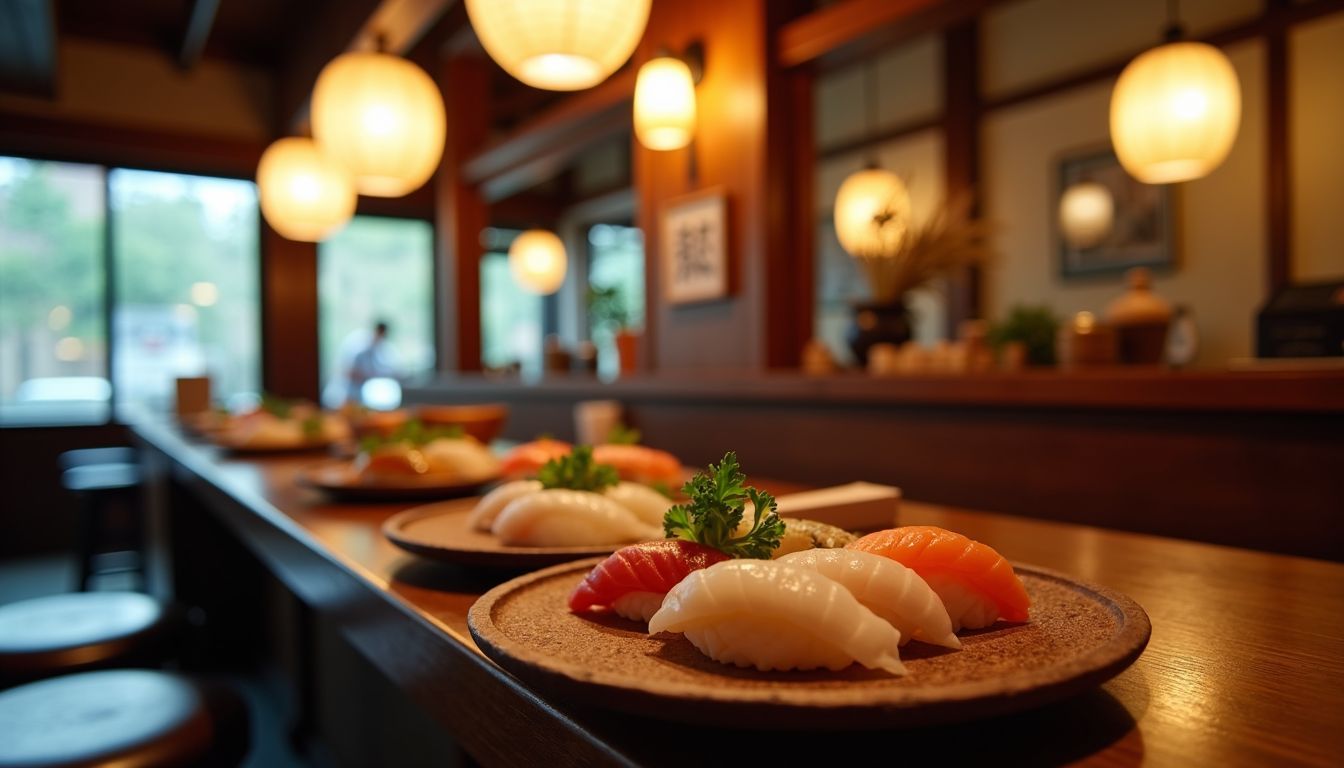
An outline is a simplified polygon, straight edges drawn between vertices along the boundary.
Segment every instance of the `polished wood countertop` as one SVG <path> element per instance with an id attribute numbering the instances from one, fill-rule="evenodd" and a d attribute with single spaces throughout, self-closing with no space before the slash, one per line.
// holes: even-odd
<path id="1" fill-rule="evenodd" d="M 333 621 L 364 654 L 484 764 L 511 763 L 680 765 L 752 760 L 754 765 L 875 754 L 942 762 L 1126 765 L 1340 764 L 1344 759 L 1344 565 L 1126 533 L 906 502 L 901 511 L 902 523 L 943 525 L 990 544 L 1011 559 L 1058 570 L 1123 592 L 1142 604 L 1152 619 L 1152 642 L 1136 664 L 1095 692 L 1044 709 L 977 723 L 903 732 L 821 734 L 690 728 L 540 699 L 478 652 L 466 627 L 467 610 L 481 593 L 513 575 L 424 562 L 392 546 L 380 533 L 381 522 L 410 504 L 333 504 L 294 483 L 296 472 L 322 459 L 316 454 L 237 459 L 185 437 L 175 427 L 146 420 L 132 428 L 145 449 L 151 478 L 171 478 L 219 516 L 290 590 Z M 778 492 L 797 489 L 779 482 Z"/>

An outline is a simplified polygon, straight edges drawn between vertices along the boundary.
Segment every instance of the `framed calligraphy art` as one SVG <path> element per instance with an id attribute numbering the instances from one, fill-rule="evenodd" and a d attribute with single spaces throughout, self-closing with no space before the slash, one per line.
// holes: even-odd
<path id="1" fill-rule="evenodd" d="M 668 202 L 662 213 L 660 243 L 663 268 L 662 275 L 667 301 L 673 305 L 718 300 L 729 295 L 730 270 L 728 249 L 727 198 L 721 190 L 712 189 L 677 198 Z"/>

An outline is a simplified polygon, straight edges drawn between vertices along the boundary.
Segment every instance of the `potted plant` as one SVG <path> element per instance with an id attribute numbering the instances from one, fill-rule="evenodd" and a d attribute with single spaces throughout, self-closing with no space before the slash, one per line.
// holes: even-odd
<path id="1" fill-rule="evenodd" d="M 588 305 L 592 336 L 596 338 L 601 334 L 610 334 L 619 359 L 619 370 L 622 375 L 629 375 L 638 369 L 638 351 L 639 333 L 630 328 L 630 315 L 618 286 L 590 286 L 588 293 Z"/>
<path id="2" fill-rule="evenodd" d="M 870 289 L 871 300 L 855 303 L 855 315 L 847 340 L 858 362 L 866 366 L 869 348 L 878 343 L 903 344 L 911 338 L 911 325 L 905 298 L 910 291 L 926 286 L 937 278 L 964 266 L 985 262 L 992 253 L 989 243 L 990 227 L 986 221 L 970 218 L 970 198 L 966 197 L 943 205 L 922 224 L 912 224 L 894 247 L 852 254 L 860 266 Z M 875 220 L 873 227 L 881 227 L 885 223 Z"/>
<path id="3" fill-rule="evenodd" d="M 1033 306 L 1017 305 L 1012 308 L 1005 319 L 991 327 L 987 340 L 999 353 L 1002 366 L 1011 369 L 1019 368 L 1022 364 L 1042 366 L 1054 365 L 1056 360 L 1056 342 L 1058 327 L 1058 320 L 1048 306 Z"/>

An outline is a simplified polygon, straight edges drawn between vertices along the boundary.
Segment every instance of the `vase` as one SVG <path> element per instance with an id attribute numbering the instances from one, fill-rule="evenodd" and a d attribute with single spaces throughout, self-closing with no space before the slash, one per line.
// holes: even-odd
<path id="1" fill-rule="evenodd" d="M 874 344 L 885 343 L 899 346 L 909 341 L 912 336 L 908 310 L 903 302 L 880 303 L 862 302 L 854 305 L 853 319 L 847 335 L 847 342 L 859 365 L 866 367 L 870 350 Z"/>
<path id="2" fill-rule="evenodd" d="M 619 363 L 619 371 L 621 376 L 628 376 L 637 372 L 639 368 L 639 361 L 638 356 L 640 335 L 638 332 L 622 329 L 615 334 L 614 339 L 618 353 Z"/>

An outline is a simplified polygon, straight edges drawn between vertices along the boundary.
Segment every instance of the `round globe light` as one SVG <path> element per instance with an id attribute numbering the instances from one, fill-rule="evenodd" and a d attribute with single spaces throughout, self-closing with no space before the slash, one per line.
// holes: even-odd
<path id="1" fill-rule="evenodd" d="M 834 210 L 834 221 L 837 237 L 845 251 L 856 257 L 871 258 L 890 256 L 897 252 L 909 228 L 911 205 L 908 189 L 899 176 L 883 169 L 867 169 L 852 174 L 844 180 L 837 194 Z"/>
<path id="2" fill-rule="evenodd" d="M 639 69 L 634 96 L 634 127 L 637 138 L 645 147 L 655 150 L 675 150 L 687 146 L 693 138 L 696 121 L 696 96 L 691 70 L 684 61 L 670 57 L 658 57 L 647 62 Z"/>
<path id="3" fill-rule="evenodd" d="M 589 88 L 603 81 L 629 58 L 642 36 L 648 20 L 651 0 L 466 0 L 466 7 L 471 24 L 487 53 L 509 74 L 528 85 L 546 90 L 567 91 Z"/>
<path id="4" fill-rule="evenodd" d="M 1199 42 L 1176 42 L 1156 47 L 1138 56 L 1122 72 L 1113 91 L 1110 107 L 1110 129 L 1112 142 L 1121 165 L 1137 180 L 1152 184 L 1172 183 L 1201 178 L 1216 169 L 1227 157 L 1238 133 L 1241 105 L 1239 81 L 1230 60 L 1216 48 Z"/>
<path id="5" fill-rule="evenodd" d="M 1097 182 L 1087 181 L 1072 185 L 1065 190 L 1060 199 L 1058 215 L 1062 234 L 1067 244 L 1076 249 L 1091 248 L 1103 242 L 1111 233 L 1114 223 L 1114 200 L 1109 188 Z"/>
<path id="6" fill-rule="evenodd" d="M 353 215 L 357 198 L 353 182 L 346 168 L 321 151 L 311 139 L 291 137 L 281 139 L 271 144 L 263 154 L 258 166 L 257 178 L 260 206 L 266 221 L 283 236 L 292 240 L 315 242 L 323 239 L 345 225 Z"/>
<path id="7" fill-rule="evenodd" d="M 311 104 L 313 138 L 331 155 L 348 166 L 360 194 L 382 197 L 400 197 L 422 186 L 436 170 L 443 152 L 446 129 L 446 117 L 442 95 L 429 75 L 410 61 L 387 53 L 354 52 L 341 55 L 326 65 L 316 81 Z"/>
<path id="8" fill-rule="evenodd" d="M 510 270 L 516 282 L 524 289 L 535 294 L 544 295 L 555 293 L 563 283 L 567 269 L 567 258 L 563 242 L 555 233 L 545 230 L 527 230 L 518 235 L 513 241 L 508 252 Z"/>

